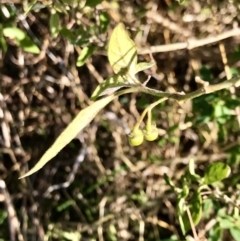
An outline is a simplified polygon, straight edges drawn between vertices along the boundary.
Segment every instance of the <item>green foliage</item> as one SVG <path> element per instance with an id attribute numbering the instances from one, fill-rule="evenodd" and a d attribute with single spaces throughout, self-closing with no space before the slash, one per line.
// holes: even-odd
<path id="1" fill-rule="evenodd" d="M 39 161 L 33 168 L 20 178 L 22 178 L 30 175 L 34 173 L 40 169 L 50 160 L 64 147 L 73 139 L 76 137 L 77 133 L 78 133 L 87 125 L 88 125 L 101 109 L 106 106 L 109 102 L 116 98 L 116 95 L 111 95 L 109 96 L 104 98 L 93 103 L 93 104 L 81 111 L 79 113 L 75 118 L 62 133 L 57 139 L 54 143 L 45 153 Z"/>
<path id="2" fill-rule="evenodd" d="M 20 46 L 24 51 L 36 54 L 39 54 L 40 52 L 40 50 L 34 42 L 27 36 L 25 32 L 24 32 L 20 29 L 16 27 L 7 27 L 3 28 L 3 34 L 4 36 L 15 40 L 18 46 Z"/>
<path id="3" fill-rule="evenodd" d="M 116 27 L 113 32 L 109 41 L 108 52 L 108 57 L 110 64 L 114 71 L 115 75 L 107 79 L 96 88 L 91 97 L 92 100 L 95 100 L 97 97 L 111 93 L 123 87 L 127 87 L 138 84 L 142 84 L 136 79 L 135 74 L 141 71 L 152 67 L 155 63 L 147 63 L 145 62 L 141 63 L 137 63 L 137 49 L 135 44 L 129 37 L 125 29 L 124 30 L 124 25 L 120 23 Z"/>
<path id="4" fill-rule="evenodd" d="M 188 208 L 194 225 L 197 225 L 200 221 L 202 217 L 202 197 L 199 191 L 195 192 L 194 192 L 189 202 L 189 205 L 186 207 L 184 208 Z M 178 216 L 181 227 L 183 234 L 185 234 L 191 229 L 190 220 L 190 219 L 186 210 L 183 211 L 185 212 L 178 213 Z"/>
<path id="5" fill-rule="evenodd" d="M 240 227 L 240 221 L 239 212 L 238 208 L 235 208 L 235 214 L 227 214 L 226 212 L 226 208 L 223 208 L 218 210 L 217 219 L 216 217 L 217 222 L 214 226 L 210 231 L 209 236 L 209 240 L 219 241 L 222 240 L 223 232 L 225 230 L 229 230 L 230 233 L 233 238 L 238 241 L 240 236 L 239 237 Z"/>
<path id="6" fill-rule="evenodd" d="M 103 83 L 99 84 L 95 90 L 94 91 L 91 97 L 91 100 L 95 100 L 100 96 L 108 94 L 110 94 L 123 87 L 127 85 L 124 84 L 124 78 L 120 75 L 114 75 L 114 76 L 107 78 Z"/>
<path id="7" fill-rule="evenodd" d="M 208 166 L 205 171 L 204 176 L 204 184 L 206 184 L 208 185 L 218 181 L 220 181 L 224 179 L 229 176 L 230 172 L 230 168 L 227 164 L 219 162 L 220 163 L 213 163 Z"/>
<path id="8" fill-rule="evenodd" d="M 140 82 L 134 78 L 135 72 L 136 74 L 137 58 L 137 49 L 135 44 L 129 37 L 122 23 L 120 23 L 114 28 L 113 32 L 109 41 L 108 52 L 108 57 L 110 64 L 113 69 L 115 74 L 119 74 L 125 77 L 125 82 L 131 84 L 135 84 Z"/>
<path id="9" fill-rule="evenodd" d="M 110 18 L 108 14 L 109 13 L 103 12 L 101 12 L 99 16 L 100 22 L 101 33 L 102 31 L 103 33 L 106 32 L 110 23 Z"/>
<path id="10" fill-rule="evenodd" d="M 53 37 L 57 37 L 58 34 L 60 29 L 60 21 L 59 14 L 54 10 L 52 10 L 52 13 L 50 19 L 50 30 Z"/>
<path id="11" fill-rule="evenodd" d="M 84 47 L 81 52 L 81 53 L 78 58 L 77 61 L 76 65 L 79 67 L 83 65 L 84 65 L 85 61 L 93 54 L 95 49 L 96 49 L 95 46 L 87 46 L 89 47 Z"/>
<path id="12" fill-rule="evenodd" d="M 104 0 L 87 0 L 85 6 L 91 7 L 95 7 L 103 1 Z"/>
<path id="13" fill-rule="evenodd" d="M 205 202 L 204 211 L 203 213 L 203 201 L 201 190 L 208 189 L 206 185 L 209 185 L 217 181 L 220 181 L 224 179 L 228 176 L 230 171 L 230 167 L 225 164 L 220 162 L 216 163 L 213 163 L 206 167 L 203 177 L 195 173 L 194 161 L 192 158 L 189 163 L 189 170 L 182 177 L 182 186 L 177 188 L 171 179 L 165 175 L 165 180 L 168 185 L 174 190 L 177 196 L 177 214 L 180 226 L 183 234 L 185 235 L 192 228 L 190 224 L 196 225 L 201 221 L 204 212 L 206 214 L 207 207 Z M 194 186 L 196 181 L 198 182 L 198 186 Z M 190 188 L 192 189 L 190 192 Z"/>
<path id="14" fill-rule="evenodd" d="M 135 74 L 142 71 L 150 68 L 155 65 L 155 63 L 149 62 L 141 62 L 137 64 L 135 70 Z"/>

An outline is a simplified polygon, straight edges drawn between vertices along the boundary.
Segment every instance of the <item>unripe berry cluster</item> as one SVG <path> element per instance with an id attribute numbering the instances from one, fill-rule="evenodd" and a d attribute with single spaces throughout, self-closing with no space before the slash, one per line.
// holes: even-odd
<path id="1" fill-rule="evenodd" d="M 132 132 L 130 133 L 128 137 L 129 143 L 133 146 L 138 146 L 142 144 L 145 138 L 146 141 L 153 141 L 157 139 L 158 135 L 158 130 L 155 125 L 148 125 L 142 130 L 141 130 L 138 128 L 134 128 Z"/>

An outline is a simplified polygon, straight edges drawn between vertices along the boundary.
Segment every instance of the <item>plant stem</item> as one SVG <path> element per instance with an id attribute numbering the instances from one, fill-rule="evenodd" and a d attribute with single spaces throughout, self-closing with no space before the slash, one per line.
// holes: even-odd
<path id="1" fill-rule="evenodd" d="M 151 112 L 152 109 L 159 104 L 164 101 L 168 99 L 167 97 L 163 98 L 162 98 L 155 102 L 149 105 L 143 112 L 140 118 L 135 126 L 135 127 L 139 127 L 142 122 L 144 118 L 147 113 L 147 112 Z M 151 116 L 151 113 L 150 114 Z"/>
<path id="2" fill-rule="evenodd" d="M 237 87 L 240 86 L 240 76 L 236 76 L 232 77 L 232 78 L 221 83 L 210 85 L 204 85 L 199 89 L 188 94 L 176 92 L 177 93 L 169 93 L 149 88 L 143 85 L 122 90 L 115 93 L 116 96 L 120 96 L 124 94 L 136 92 L 141 92 L 155 96 L 162 97 L 162 98 L 148 106 L 143 112 L 139 120 L 135 126 L 138 129 L 143 120 L 147 112 L 154 108 L 155 106 L 164 101 L 168 99 L 172 99 L 178 101 L 178 102 L 182 102 L 193 99 L 202 95 L 207 94 L 218 91 L 224 89 L 231 88 L 229 87 L 233 86 Z"/>
<path id="3" fill-rule="evenodd" d="M 119 96 L 123 94 L 137 92 L 141 92 L 155 96 L 167 98 L 165 99 L 172 99 L 177 101 L 182 102 L 193 99 L 202 95 L 207 94 L 218 91 L 223 89 L 227 89 L 233 86 L 238 87 L 240 86 L 240 77 L 238 76 L 234 76 L 234 77 L 221 83 L 210 85 L 206 85 L 197 90 L 187 94 L 183 93 L 175 92 L 177 93 L 169 93 L 149 88 L 145 86 L 139 86 L 127 89 L 125 89 L 116 93 Z"/>

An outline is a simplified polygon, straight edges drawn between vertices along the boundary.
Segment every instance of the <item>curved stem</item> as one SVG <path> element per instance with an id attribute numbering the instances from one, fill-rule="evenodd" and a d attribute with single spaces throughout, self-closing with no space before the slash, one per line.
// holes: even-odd
<path id="1" fill-rule="evenodd" d="M 157 105 L 162 102 L 168 99 L 172 99 L 177 101 L 182 102 L 193 99 L 197 97 L 202 95 L 207 94 L 218 91 L 222 89 L 230 88 L 232 86 L 239 87 L 240 85 L 240 76 L 236 76 L 232 77 L 232 78 L 221 83 L 216 84 L 212 85 L 203 85 L 202 88 L 187 94 L 183 93 L 169 93 L 149 88 L 145 86 L 144 85 L 140 86 L 133 87 L 119 91 L 114 94 L 115 96 L 119 96 L 124 94 L 137 92 L 141 92 L 155 96 L 161 97 L 162 98 L 153 103 L 146 108 L 143 112 L 139 120 L 135 126 L 138 129 L 145 116 L 148 111 L 149 111 Z"/>
<path id="2" fill-rule="evenodd" d="M 139 127 L 142 122 L 144 118 L 147 113 L 147 112 L 151 112 L 152 109 L 159 104 L 164 101 L 168 99 L 167 97 L 163 98 L 162 98 L 155 102 L 149 105 L 143 112 L 140 118 L 135 126 L 136 128 L 140 128 Z"/>
<path id="3" fill-rule="evenodd" d="M 199 89 L 188 94 L 176 92 L 177 93 L 169 93 L 149 88 L 143 85 L 142 86 L 138 86 L 123 90 L 115 93 L 118 97 L 119 96 L 123 94 L 137 92 L 141 92 L 155 96 L 157 96 L 163 98 L 171 99 L 182 102 L 193 99 L 202 95 L 207 94 L 218 91 L 224 89 L 230 88 L 232 86 L 239 87 L 240 85 L 240 78 L 239 76 L 235 76 L 230 79 L 220 83 L 216 84 L 203 86 Z"/>

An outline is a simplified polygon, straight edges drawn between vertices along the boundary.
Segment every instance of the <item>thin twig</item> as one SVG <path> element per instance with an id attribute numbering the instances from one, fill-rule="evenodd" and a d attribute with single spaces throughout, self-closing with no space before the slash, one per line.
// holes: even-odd
<path id="1" fill-rule="evenodd" d="M 189 223 L 190 223 L 194 238 L 195 241 L 198 241 L 199 240 L 195 227 L 194 222 L 193 222 L 191 214 L 189 209 L 187 206 L 186 211 L 189 219 Z"/>
<path id="2" fill-rule="evenodd" d="M 4 197 L 4 200 L 6 209 L 8 216 L 9 227 L 10 235 L 10 239 L 11 241 L 15 241 L 17 236 L 17 240 L 22 241 L 24 241 L 24 239 L 20 229 L 20 223 L 16 214 L 16 212 L 11 200 L 11 198 L 6 186 L 5 182 L 2 180 L 0 180 L 0 193 L 2 193 Z"/>
<path id="3" fill-rule="evenodd" d="M 201 47 L 206 45 L 215 43 L 228 38 L 240 35 L 240 28 L 236 28 L 234 29 L 233 29 L 217 35 L 218 36 L 212 36 L 202 39 L 190 39 L 186 42 L 175 43 L 171 44 L 165 45 L 152 46 L 148 48 L 143 48 L 138 51 L 139 54 L 145 54 L 163 52 L 175 51 L 177 50 L 186 49 L 190 50 L 196 48 Z"/>
<path id="4" fill-rule="evenodd" d="M 211 85 L 206 85 L 197 90 L 187 94 L 183 93 L 177 93 L 179 92 L 173 93 L 169 93 L 149 88 L 144 86 L 140 86 L 127 89 L 118 92 L 115 94 L 119 96 L 127 93 L 140 92 L 141 92 L 155 96 L 161 97 L 166 97 L 177 101 L 182 102 L 193 99 L 202 95 L 212 93 L 223 89 L 227 89 L 233 86 L 238 87 L 240 86 L 240 78 L 239 76 L 235 76 L 230 79 L 220 83 Z"/>
<path id="5" fill-rule="evenodd" d="M 87 153 L 87 147 L 84 140 L 82 140 L 79 138 L 83 146 L 76 159 L 71 172 L 68 177 L 66 181 L 62 183 L 53 185 L 49 187 L 48 188 L 44 194 L 44 197 L 46 197 L 52 192 L 60 189 L 69 187 L 71 183 L 75 180 L 75 177 L 77 173 L 78 169 L 80 165 L 84 160 Z"/>

